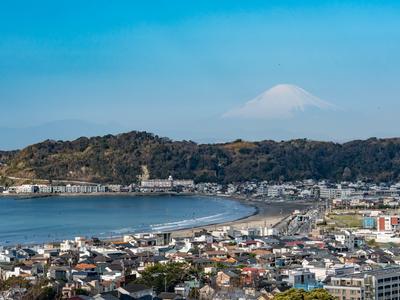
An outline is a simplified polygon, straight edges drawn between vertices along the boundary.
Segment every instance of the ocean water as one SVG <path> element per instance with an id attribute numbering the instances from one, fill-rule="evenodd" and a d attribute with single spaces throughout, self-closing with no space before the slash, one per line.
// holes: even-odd
<path id="1" fill-rule="evenodd" d="M 250 215 L 256 211 L 254 207 L 247 206 L 232 200 L 213 197 L 191 196 L 147 196 L 112 195 L 108 196 L 62 196 L 28 199 L 20 199 L 13 197 L 0 197 L 0 245 L 27 244 L 70 239 L 76 236 L 107 238 L 135 232 L 166 231 L 235 220 Z"/>

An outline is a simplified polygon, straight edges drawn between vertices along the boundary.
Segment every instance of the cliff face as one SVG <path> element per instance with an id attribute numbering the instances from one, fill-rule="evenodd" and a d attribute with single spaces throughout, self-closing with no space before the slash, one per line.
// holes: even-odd
<path id="1" fill-rule="evenodd" d="M 400 139 L 377 139 L 359 140 L 341 144 L 329 142 L 320 142 L 304 140 L 296 140 L 280 142 L 271 141 L 247 142 L 239 140 L 224 144 L 198 144 L 188 141 L 173 141 L 144 132 L 133 132 L 116 135 L 107 135 L 102 137 L 82 138 L 72 141 L 53 141 L 49 140 L 30 146 L 18 151 L 0 152 L 0 173 L 7 176 L 37 179 L 46 179 L 77 180 L 107 183 L 122 183 L 127 184 L 135 182 L 146 166 L 152 178 L 165 178 L 171 175 L 177 178 L 192 178 L 198 181 L 208 181 L 229 182 L 249 180 L 275 180 L 318 179 L 345 180 L 368 179 L 375 181 L 396 181 L 400 179 Z"/>

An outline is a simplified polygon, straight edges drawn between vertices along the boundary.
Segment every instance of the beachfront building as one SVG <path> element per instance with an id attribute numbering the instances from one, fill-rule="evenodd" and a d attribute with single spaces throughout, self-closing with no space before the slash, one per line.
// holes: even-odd
<path id="1" fill-rule="evenodd" d="M 183 180 L 173 180 L 173 186 L 176 187 L 193 187 L 194 185 L 194 181 L 192 180 L 185 179 Z"/>
<path id="2" fill-rule="evenodd" d="M 320 198 L 325 199 L 329 199 L 340 198 L 341 194 L 341 191 L 335 188 L 325 187 L 327 186 L 321 186 L 320 189 Z"/>
<path id="3" fill-rule="evenodd" d="M 97 185 L 67 185 L 65 191 L 67 193 L 102 193 L 106 192 L 106 190 L 105 186 Z"/>
<path id="4" fill-rule="evenodd" d="M 52 186 L 52 189 L 53 193 L 66 193 L 66 186 Z"/>
<path id="5" fill-rule="evenodd" d="M 44 185 L 38 185 L 38 192 L 41 193 L 52 193 L 52 186 Z"/>
<path id="6" fill-rule="evenodd" d="M 164 179 L 150 179 L 148 180 L 143 180 L 141 183 L 141 188 L 147 188 L 151 189 L 155 188 L 164 189 L 171 189 L 173 186 L 173 182 L 172 180 Z"/>
<path id="7" fill-rule="evenodd" d="M 189 179 L 175 180 L 170 175 L 168 179 L 154 179 L 142 180 L 140 184 L 141 190 L 146 191 L 156 191 L 171 190 L 175 188 L 193 188 L 194 186 L 194 181 Z"/>
<path id="8" fill-rule="evenodd" d="M 278 197 L 282 197 L 284 192 L 284 186 L 274 185 L 267 188 L 267 193 L 268 197 L 272 197 L 273 198 Z"/>
<path id="9" fill-rule="evenodd" d="M 121 192 L 122 188 L 122 185 L 114 184 L 110 184 L 112 185 L 107 185 L 107 191 L 111 192 L 115 192 L 117 193 Z"/>
<path id="10" fill-rule="evenodd" d="M 16 193 L 19 194 L 23 194 L 34 193 L 39 191 L 39 187 L 35 185 L 24 184 L 16 187 Z"/>

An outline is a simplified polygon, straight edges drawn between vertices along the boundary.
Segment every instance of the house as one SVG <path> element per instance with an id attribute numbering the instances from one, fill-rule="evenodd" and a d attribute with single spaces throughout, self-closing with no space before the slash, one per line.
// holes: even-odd
<path id="1" fill-rule="evenodd" d="M 210 300 L 212 299 L 214 294 L 215 294 L 215 290 L 211 287 L 208 285 L 204 285 L 199 291 L 199 299 L 202 300 Z"/>
<path id="2" fill-rule="evenodd" d="M 356 245 L 355 244 L 355 235 L 350 232 L 346 230 L 342 230 L 341 232 L 334 233 L 335 241 L 339 243 L 339 246 L 342 246 L 346 248 L 350 251 L 353 251 Z"/>
<path id="3" fill-rule="evenodd" d="M 163 292 L 161 293 L 156 297 L 163 300 L 171 300 L 182 299 L 182 297 L 174 293 L 167 292 Z"/>
<path id="4" fill-rule="evenodd" d="M 289 270 L 288 278 L 285 281 L 291 286 L 297 289 L 302 289 L 308 291 L 317 288 L 322 288 L 322 285 L 317 282 L 316 279 L 315 274 L 311 272 L 307 269 L 301 268 L 293 270 Z"/>
<path id="5" fill-rule="evenodd" d="M 71 273 L 71 271 L 69 267 L 59 266 L 61 267 L 56 267 L 52 266 L 54 267 L 50 267 L 49 272 L 49 276 L 51 279 L 59 281 L 59 280 L 68 281 L 70 277 Z"/>
<path id="6" fill-rule="evenodd" d="M 228 270 L 224 270 L 219 272 L 218 271 L 216 278 L 216 285 L 219 287 L 234 287 L 239 285 L 240 281 L 240 276 L 232 271 Z"/>
<path id="7" fill-rule="evenodd" d="M 253 268 L 249 267 L 246 267 L 242 269 L 241 278 L 242 284 L 246 285 L 247 286 L 254 286 L 255 282 L 257 281 L 265 275 L 266 271 L 262 269 Z"/>
<path id="8" fill-rule="evenodd" d="M 190 288 L 189 284 L 183 283 L 184 284 L 180 284 L 176 285 L 174 289 L 175 293 L 183 298 L 189 297 L 188 296 L 190 292 Z"/>
<path id="9" fill-rule="evenodd" d="M 96 300 L 119 300 L 118 293 L 112 292 L 106 292 L 94 296 L 93 299 Z"/>
<path id="10" fill-rule="evenodd" d="M 203 256 L 209 259 L 214 258 L 222 259 L 226 259 L 227 257 L 227 253 L 224 251 L 220 251 L 216 250 L 214 251 L 205 251 Z"/>
<path id="11" fill-rule="evenodd" d="M 134 298 L 139 298 L 147 296 L 151 296 L 152 297 L 154 296 L 154 292 L 152 287 L 149 287 L 145 285 L 141 284 L 130 283 L 123 287 L 120 287 L 116 290 L 121 294 L 123 294 L 128 295 Z"/>

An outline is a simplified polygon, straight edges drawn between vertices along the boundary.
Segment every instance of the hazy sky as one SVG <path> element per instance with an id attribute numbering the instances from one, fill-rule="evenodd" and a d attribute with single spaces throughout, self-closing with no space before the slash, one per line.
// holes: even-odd
<path id="1" fill-rule="evenodd" d="M 224 1 L 220 0 L 200 1 L 108 1 L 22 1 L 0 1 L 0 148 L 5 149 L 20 147 L 47 137 L 68 139 L 84 135 L 134 130 L 144 130 L 178 139 L 190 139 L 203 142 L 223 141 L 237 138 L 252 139 L 273 139 L 306 138 L 343 141 L 354 138 L 400 136 L 398 117 L 400 110 L 400 1 Z M 280 95 L 280 99 L 299 108 L 282 117 L 273 118 L 274 109 L 268 101 L 256 107 L 269 111 L 260 117 L 224 117 L 227 112 L 246 106 L 246 102 L 278 84 L 292 84 L 312 94 L 315 99 L 328 102 L 336 109 L 321 109 L 316 106 L 303 106 L 310 100 L 289 99 L 290 95 Z"/>

